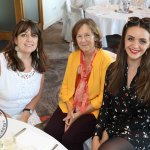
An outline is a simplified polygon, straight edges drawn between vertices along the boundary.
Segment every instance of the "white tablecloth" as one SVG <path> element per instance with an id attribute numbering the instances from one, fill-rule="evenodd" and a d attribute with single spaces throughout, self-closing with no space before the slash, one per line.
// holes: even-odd
<path id="1" fill-rule="evenodd" d="M 16 139 L 17 145 L 25 147 L 26 146 L 32 146 L 36 149 L 34 150 L 52 150 L 52 149 L 55 144 L 59 144 L 58 145 L 55 150 L 67 150 L 63 145 L 51 136 L 47 134 L 41 130 L 35 127 L 20 121 L 13 119 L 8 118 L 8 128 L 5 134 L 2 138 L 6 137 L 10 132 L 14 134 L 21 130 L 21 129 L 26 128 L 26 130 L 22 133 L 16 137 Z"/>
<path id="2" fill-rule="evenodd" d="M 117 34 L 121 35 L 122 33 L 123 26 L 124 26 L 128 19 L 128 17 L 135 16 L 142 18 L 145 17 L 150 17 L 150 9 L 144 8 L 146 9 L 138 9 L 135 7 L 130 7 L 130 10 L 134 12 L 132 13 L 128 13 L 128 14 L 117 12 L 114 11 L 119 9 L 117 5 L 111 5 L 108 7 L 103 7 L 99 5 L 96 6 L 93 6 L 86 9 L 85 12 L 85 17 L 88 18 L 92 18 L 97 24 L 102 32 L 103 37 L 105 37 L 107 35 Z M 103 46 L 106 47 L 107 45 L 106 41 L 107 40 L 103 39 Z"/>

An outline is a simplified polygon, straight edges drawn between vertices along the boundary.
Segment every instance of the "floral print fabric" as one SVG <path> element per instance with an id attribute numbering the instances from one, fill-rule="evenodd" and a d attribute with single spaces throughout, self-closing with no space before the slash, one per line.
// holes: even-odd
<path id="1" fill-rule="evenodd" d="M 100 110 L 98 121 L 96 126 L 95 135 L 98 135 L 101 139 L 103 131 L 106 130 L 110 138 L 115 137 L 121 137 L 126 139 L 134 146 L 136 150 L 150 150 L 150 107 L 148 104 L 146 105 L 142 103 L 142 102 L 138 100 L 135 90 L 135 82 L 140 73 L 140 68 L 138 68 L 137 74 L 136 74 L 131 83 L 130 88 L 127 87 L 127 80 L 128 66 L 125 72 L 125 77 L 124 75 L 125 80 L 122 87 L 118 93 L 114 96 L 106 90 L 109 80 L 109 76 L 111 69 L 111 64 L 107 71 L 105 85 L 103 101 L 103 104 Z"/>
<path id="2" fill-rule="evenodd" d="M 92 58 L 89 63 L 89 66 L 86 66 L 86 63 L 83 52 L 81 50 L 80 57 L 80 65 L 79 70 L 81 71 L 79 71 L 81 76 L 80 77 L 80 81 L 79 81 L 75 92 L 74 101 L 74 106 L 73 106 L 76 111 L 84 112 L 88 105 L 89 104 L 88 101 L 89 96 L 88 95 L 88 80 L 93 66 L 92 65 L 94 59 L 97 52 L 97 50 L 95 50 L 95 52 L 93 54 Z"/>

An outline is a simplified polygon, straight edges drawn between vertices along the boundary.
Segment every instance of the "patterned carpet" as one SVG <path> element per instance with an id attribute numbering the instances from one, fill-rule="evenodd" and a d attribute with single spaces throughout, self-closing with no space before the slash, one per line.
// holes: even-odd
<path id="1" fill-rule="evenodd" d="M 51 115 L 54 111 L 56 109 L 58 100 L 58 96 L 60 88 L 63 78 L 66 66 L 68 55 L 70 54 L 69 49 L 69 44 L 65 42 L 61 36 L 62 24 L 63 23 L 57 22 L 44 31 L 43 32 L 44 48 L 47 54 L 49 59 L 50 65 L 45 75 L 45 82 L 44 86 L 42 99 L 40 101 L 36 109 L 39 116 Z"/>
<path id="2" fill-rule="evenodd" d="M 67 61 L 67 59 L 57 59 L 53 60 L 50 60 L 51 65 L 50 66 L 48 70 L 45 75 L 45 82 L 43 94 L 42 98 L 37 108 L 37 111 L 40 116 L 43 116 L 48 115 L 53 113 L 57 106 L 58 98 L 58 96 L 60 88 L 63 78 Z"/>

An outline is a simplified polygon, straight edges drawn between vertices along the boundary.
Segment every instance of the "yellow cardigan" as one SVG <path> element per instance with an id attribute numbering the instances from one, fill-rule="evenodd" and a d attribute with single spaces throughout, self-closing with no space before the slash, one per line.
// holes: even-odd
<path id="1" fill-rule="evenodd" d="M 101 108 L 103 98 L 103 94 L 105 78 L 106 71 L 108 67 L 111 62 L 111 59 L 108 54 L 101 49 L 99 49 L 93 61 L 93 68 L 92 68 L 88 83 L 88 94 L 91 105 L 96 109 L 92 112 L 97 119 L 98 116 L 100 106 Z M 59 106 L 64 113 L 67 113 L 68 111 L 65 101 L 69 101 L 72 107 L 73 103 L 73 98 L 75 91 L 75 86 L 77 74 L 77 71 L 80 64 L 80 50 L 76 50 L 70 54 L 67 65 L 66 70 L 60 91 L 59 98 Z"/>

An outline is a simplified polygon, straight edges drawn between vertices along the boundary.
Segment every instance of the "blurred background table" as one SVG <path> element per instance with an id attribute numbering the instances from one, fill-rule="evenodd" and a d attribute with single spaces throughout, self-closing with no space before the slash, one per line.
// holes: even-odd
<path id="1" fill-rule="evenodd" d="M 136 7 L 131 6 L 130 9 L 131 13 L 128 13 L 116 12 L 118 9 L 118 5 L 109 5 L 109 7 L 107 7 L 98 5 L 96 6 L 88 7 L 85 11 L 85 17 L 87 18 L 91 18 L 96 22 L 99 27 L 101 31 L 103 36 L 103 40 L 102 41 L 103 47 L 107 47 L 107 44 L 105 36 L 108 35 L 118 34 L 121 35 L 123 27 L 127 21 L 129 17 L 136 16 L 140 18 L 147 17 L 149 17 L 150 15 L 150 9 L 147 8 L 139 9 Z"/>

